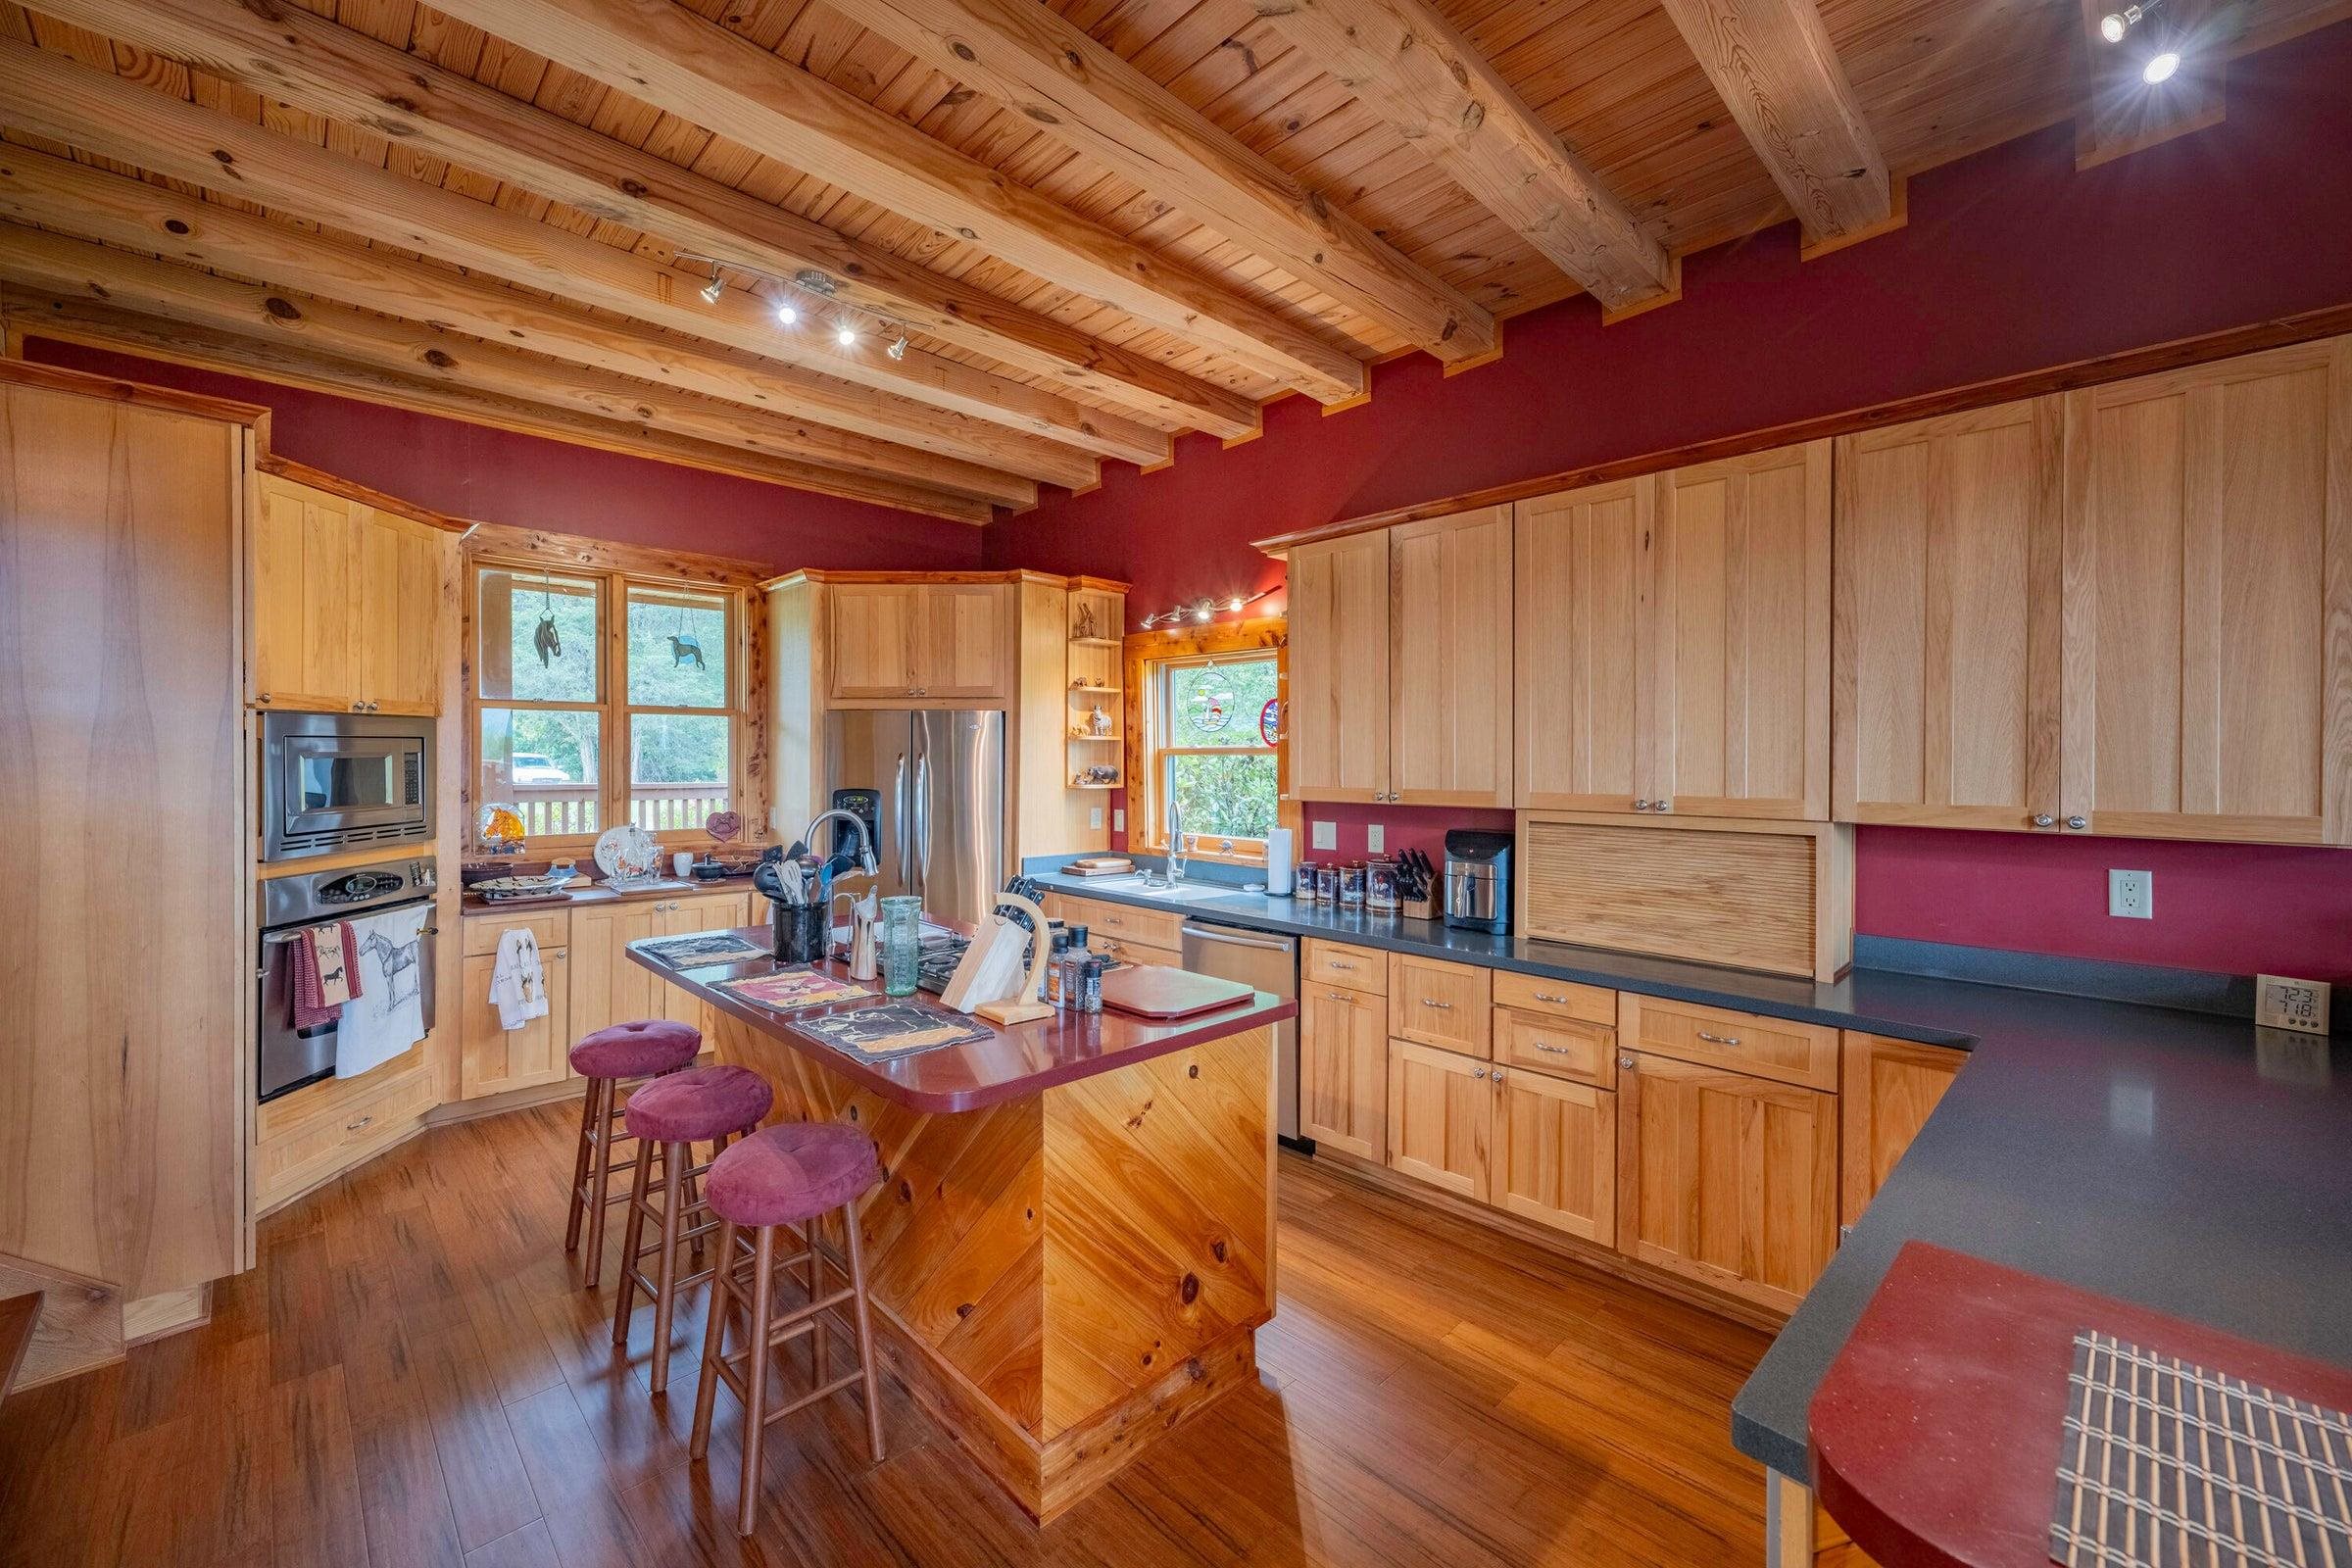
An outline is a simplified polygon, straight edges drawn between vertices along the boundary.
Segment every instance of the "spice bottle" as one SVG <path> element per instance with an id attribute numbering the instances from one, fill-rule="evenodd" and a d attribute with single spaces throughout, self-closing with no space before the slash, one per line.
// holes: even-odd
<path id="1" fill-rule="evenodd" d="M 1102 1010 L 1102 975 L 1107 965 L 1102 956 L 1091 956 L 1083 960 L 1081 967 L 1081 1011 L 1097 1015 Z"/>
<path id="2" fill-rule="evenodd" d="M 1068 934 L 1064 931 L 1057 930 L 1052 933 L 1050 956 L 1043 975 L 1044 999 L 1048 1005 L 1057 1008 L 1063 1006 L 1063 966 L 1068 945 Z"/>

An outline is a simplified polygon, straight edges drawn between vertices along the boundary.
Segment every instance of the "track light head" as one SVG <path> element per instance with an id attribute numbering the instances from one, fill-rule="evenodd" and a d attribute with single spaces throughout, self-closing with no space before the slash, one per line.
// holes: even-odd
<path id="1" fill-rule="evenodd" d="M 698 291 L 706 304 L 713 306 L 717 305 L 724 292 L 725 286 L 724 281 L 714 271 L 713 276 Z"/>
<path id="2" fill-rule="evenodd" d="M 775 304 L 774 311 L 775 317 L 779 324 L 788 326 L 796 323 L 799 317 L 797 307 L 789 301 L 780 301 Z"/>
<path id="3" fill-rule="evenodd" d="M 2165 49 L 2151 56 L 2142 68 L 2142 80 L 2151 85 L 2159 85 L 2172 78 L 2177 74 L 2182 59 L 2177 50 Z"/>
<path id="4" fill-rule="evenodd" d="M 2109 13 L 2101 18 L 2099 24 L 2101 36 L 2110 44 L 2121 42 L 2126 35 L 2130 24 L 2122 13 Z"/>
<path id="5" fill-rule="evenodd" d="M 857 330 L 852 324 L 845 322 L 837 326 L 835 336 L 837 343 L 844 348 L 853 347 L 857 341 Z"/>
<path id="6" fill-rule="evenodd" d="M 908 349 L 908 339 L 903 330 L 888 347 L 886 351 L 889 358 L 895 362 L 904 360 Z"/>

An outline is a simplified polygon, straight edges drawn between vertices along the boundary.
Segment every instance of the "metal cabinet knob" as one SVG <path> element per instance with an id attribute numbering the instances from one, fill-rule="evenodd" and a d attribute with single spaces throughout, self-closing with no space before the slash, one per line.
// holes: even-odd
<path id="1" fill-rule="evenodd" d="M 1662 799 L 1653 801 L 1651 808 L 1656 812 L 1667 812 L 1672 808 L 1670 800 Z"/>
<path id="2" fill-rule="evenodd" d="M 1628 1054 L 1618 1057 L 1618 1066 L 1623 1070 L 1635 1070 L 1636 1062 L 1633 1056 Z"/>
<path id="3" fill-rule="evenodd" d="M 2086 817 L 2078 814 L 2069 816 L 2066 820 L 2066 825 L 2070 830 L 2079 831 L 2086 830 L 2088 824 Z"/>
<path id="4" fill-rule="evenodd" d="M 1649 809 L 1651 804 L 1645 799 L 1637 799 L 1633 804 L 1634 809 L 1638 811 L 1645 811 Z"/>
<path id="5" fill-rule="evenodd" d="M 1474 1076 L 1479 1079 L 1485 1079 L 1488 1075 L 1488 1068 L 1481 1066 L 1474 1069 Z"/>
<path id="6" fill-rule="evenodd" d="M 1493 1070 L 1492 1077 L 1493 1081 L 1498 1085 L 1503 1082 L 1505 1075 L 1505 1070 L 1498 1066 Z"/>
<path id="7" fill-rule="evenodd" d="M 2055 818 L 2047 813 L 2035 813 L 2031 819 L 2031 826 L 2039 829 L 2045 829 L 2055 825 Z"/>

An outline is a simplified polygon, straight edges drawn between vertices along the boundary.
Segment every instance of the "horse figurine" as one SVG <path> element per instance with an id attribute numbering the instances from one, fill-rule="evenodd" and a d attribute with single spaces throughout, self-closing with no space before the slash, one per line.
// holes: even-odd
<path id="1" fill-rule="evenodd" d="M 690 661 L 699 669 L 707 668 L 704 654 L 696 637 L 684 634 L 675 634 L 668 637 L 673 655 L 673 668 L 683 665 Z"/>
<path id="2" fill-rule="evenodd" d="M 394 1007 L 417 996 L 421 977 L 416 971 L 421 938 L 404 944 L 395 944 L 379 933 L 370 933 L 361 945 L 361 953 L 377 955 L 387 982 L 387 1007 Z M 405 992 L 402 983 L 404 975 L 406 980 Z"/>

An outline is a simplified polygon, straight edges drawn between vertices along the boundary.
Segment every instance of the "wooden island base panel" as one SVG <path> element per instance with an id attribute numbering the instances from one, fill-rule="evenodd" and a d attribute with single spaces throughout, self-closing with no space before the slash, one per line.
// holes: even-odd
<path id="1" fill-rule="evenodd" d="M 760 1072 L 777 1090 L 770 1121 L 819 1118 L 861 1125 L 875 1137 L 886 1178 L 858 1204 L 878 1340 L 887 1364 L 970 1455 L 1031 1515 L 1050 1521 L 1107 1481 L 1152 1442 L 1255 1376 L 1254 1330 L 1274 1314 L 1273 1024 L 1291 1005 L 1269 997 L 1176 1025 L 1070 1014 L 1002 1030 L 993 1039 L 877 1064 L 848 1060 L 724 993 L 673 974 L 671 980 L 713 1001 L 713 1055 Z M 961 1076 L 987 1103 L 964 1110 L 937 1109 L 911 1082 Z"/>

